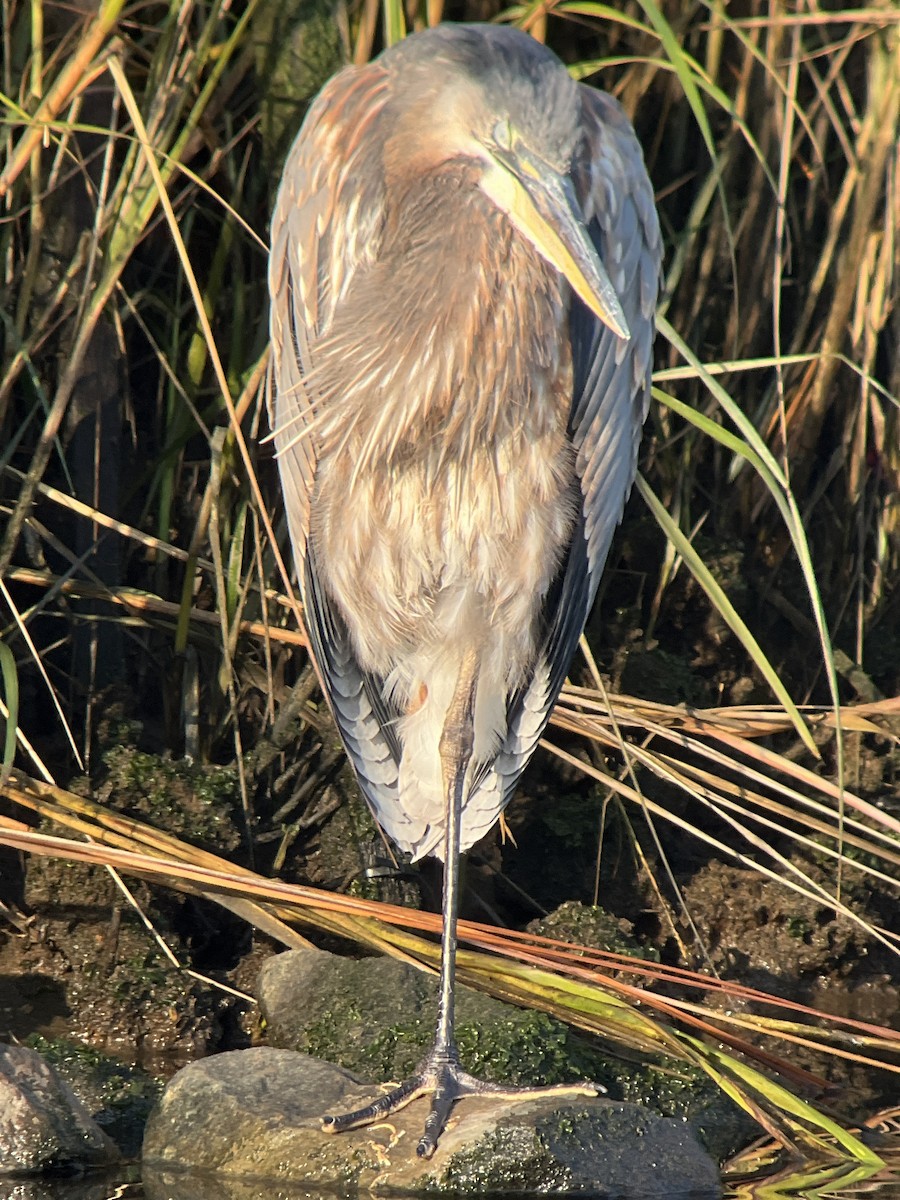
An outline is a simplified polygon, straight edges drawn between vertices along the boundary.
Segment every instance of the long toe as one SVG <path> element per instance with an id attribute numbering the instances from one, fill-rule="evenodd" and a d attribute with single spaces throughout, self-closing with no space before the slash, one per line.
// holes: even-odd
<path id="1" fill-rule="evenodd" d="M 427 1159 L 432 1157 L 440 1137 L 446 1125 L 453 1104 L 467 1092 L 462 1089 L 458 1072 L 448 1066 L 439 1076 L 434 1091 L 430 1111 L 426 1120 L 423 1134 L 417 1146 L 417 1155 Z"/>
<path id="2" fill-rule="evenodd" d="M 457 1063 L 450 1061 L 431 1068 L 434 1081 L 431 1109 L 425 1125 L 424 1133 L 417 1146 L 417 1155 L 430 1159 L 445 1128 L 452 1107 L 457 1100 L 473 1096 L 492 1096 L 498 1099 L 525 1100 L 550 1096 L 595 1096 L 605 1089 L 601 1086 L 588 1081 L 560 1085 L 531 1087 L 517 1087 L 497 1084 L 479 1079 L 462 1070 Z"/>
<path id="3" fill-rule="evenodd" d="M 463 1071 L 457 1062 L 443 1054 L 432 1054 L 425 1062 L 416 1076 L 389 1091 L 369 1105 L 348 1114 L 329 1115 L 322 1118 L 323 1130 L 334 1133 L 351 1130 L 383 1119 L 398 1111 L 422 1095 L 432 1094 L 431 1105 L 422 1136 L 417 1145 L 417 1155 L 427 1159 L 433 1155 L 453 1107 L 458 1100 L 472 1096 L 492 1096 L 498 1099 L 523 1100 L 552 1096 L 594 1096 L 606 1089 L 588 1081 L 545 1087 L 515 1087 L 483 1081 Z"/>
<path id="4" fill-rule="evenodd" d="M 424 1071 L 389 1091 L 367 1106 L 346 1114 L 328 1114 L 321 1118 L 323 1131 L 333 1133 L 340 1133 L 370 1124 L 400 1110 L 417 1098 L 430 1092 L 432 1088 L 430 1079 Z"/>

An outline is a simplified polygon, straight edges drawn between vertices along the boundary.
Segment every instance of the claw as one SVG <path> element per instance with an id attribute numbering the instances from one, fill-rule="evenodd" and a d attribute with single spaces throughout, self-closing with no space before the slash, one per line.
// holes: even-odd
<path id="1" fill-rule="evenodd" d="M 326 1132 L 337 1133 L 367 1125 L 398 1111 L 422 1095 L 432 1094 L 431 1107 L 416 1151 L 418 1156 L 427 1159 L 433 1156 L 454 1104 L 466 1096 L 492 1095 L 500 1099 L 526 1100 L 543 1097 L 572 1095 L 595 1096 L 606 1089 L 589 1081 L 545 1087 L 510 1087 L 479 1080 L 462 1070 L 454 1054 L 434 1048 L 416 1075 L 363 1108 L 347 1114 L 323 1116 L 321 1125 Z"/>

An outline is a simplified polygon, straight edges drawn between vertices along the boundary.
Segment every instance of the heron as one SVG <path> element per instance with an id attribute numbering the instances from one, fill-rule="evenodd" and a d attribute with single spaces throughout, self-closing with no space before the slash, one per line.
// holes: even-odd
<path id="1" fill-rule="evenodd" d="M 435 1042 L 414 1077 L 356 1112 L 322 1117 L 334 1133 L 381 1119 L 421 1095 L 432 1097 L 417 1153 L 430 1158 L 456 1101 L 467 1095 L 597 1091 L 588 1083 L 545 1089 L 506 1089 L 463 1071 L 454 1038 L 454 988 L 461 855 L 497 823 L 549 719 L 592 605 L 613 535 L 632 485 L 648 400 L 662 246 L 653 192 L 633 128 L 616 99 L 574 81 L 555 54 L 522 31 L 503 26 L 443 25 L 413 34 L 365 66 L 344 68 L 313 101 L 287 158 L 274 209 L 269 266 L 271 357 L 269 408 L 286 514 L 312 654 L 358 784 L 382 829 L 414 860 L 431 853 L 443 861 L 441 961 Z"/>

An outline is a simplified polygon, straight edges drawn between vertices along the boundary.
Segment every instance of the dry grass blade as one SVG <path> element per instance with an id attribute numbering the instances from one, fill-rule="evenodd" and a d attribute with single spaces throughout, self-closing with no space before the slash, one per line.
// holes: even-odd
<path id="1" fill-rule="evenodd" d="M 900 824 L 896 817 L 761 744 L 757 740 L 794 726 L 787 714 L 773 709 L 688 710 L 603 694 L 595 689 L 566 687 L 551 723 L 622 754 L 633 767 L 639 765 L 710 809 L 738 835 L 737 843 L 727 843 L 616 778 L 548 743 L 550 750 L 647 812 L 713 846 L 718 854 L 752 867 L 777 882 L 828 905 L 892 951 L 900 953 L 900 938 L 895 930 L 875 927 L 833 892 L 811 878 L 801 866 L 775 849 L 780 838 L 891 888 L 900 879 Z M 842 710 L 839 717 L 829 708 L 805 708 L 804 718 L 812 728 L 843 722 L 885 736 L 893 726 L 900 702 L 893 700 L 865 706 L 858 716 L 855 707 Z M 622 729 L 630 730 L 629 745 L 623 746 Z M 844 846 L 854 848 L 853 856 L 844 855 Z M 749 853 L 736 849 L 742 841 Z"/>
<path id="2" fill-rule="evenodd" d="M 123 619 L 135 618 L 148 625 L 154 617 L 162 618 L 169 627 L 173 627 L 181 613 L 181 606 L 149 593 L 126 587 L 111 587 L 72 580 L 62 580 L 47 573 L 24 568 L 12 568 L 6 577 L 16 582 L 35 586 L 75 598 L 103 599 L 123 608 L 129 616 Z M 236 625 L 237 633 L 300 647 L 308 646 L 308 639 L 302 630 L 283 628 L 259 621 L 241 620 Z M 194 627 L 220 628 L 221 620 L 216 612 L 191 607 L 189 617 Z"/>
<path id="3" fill-rule="evenodd" d="M 459 977 L 470 985 L 515 1002 L 544 1009 L 583 1028 L 648 1053 L 671 1054 L 708 1072 L 736 1099 L 786 1141 L 803 1143 L 806 1152 L 825 1153 L 824 1133 L 850 1154 L 870 1163 L 874 1156 L 830 1119 L 757 1072 L 696 1037 L 705 1034 L 805 1085 L 815 1083 L 815 1078 L 758 1049 L 729 1030 L 718 1013 L 701 1011 L 692 1003 L 679 1004 L 648 989 L 654 980 L 728 992 L 732 985 L 694 974 L 528 935 L 513 934 L 463 922 L 459 937 L 469 948 L 460 953 Z M 52 837 L 6 819 L 0 825 L 0 841 L 20 849 L 99 864 L 214 898 L 287 944 L 297 944 L 284 921 L 293 919 L 434 970 L 438 960 L 438 946 L 408 931 L 437 931 L 437 916 L 267 880 L 136 821 L 120 817 L 80 797 L 16 773 L 5 791 L 18 804 L 92 839 L 88 844 Z M 851 1036 L 865 1037 L 880 1050 L 900 1045 L 900 1035 L 859 1021 L 837 1022 Z M 641 990 L 611 973 L 622 969 L 643 974 L 649 987 Z M 786 1003 L 745 988 L 734 989 L 742 998 L 792 1008 Z M 671 1022 L 695 1028 L 695 1035 L 684 1033 Z M 666 1025 L 649 1016 L 651 1010 L 664 1017 Z M 767 1022 L 767 1032 L 778 1032 L 777 1023 Z M 805 1009 L 805 1015 L 824 1016 Z"/>
<path id="4" fill-rule="evenodd" d="M 566 687 L 553 716 L 553 724 L 610 746 L 619 745 L 614 727 L 634 729 L 694 753 L 725 770 L 738 770 L 742 776 L 783 794 L 798 810 L 809 809 L 834 821 L 840 801 L 867 818 L 869 824 L 850 826 L 881 845 L 865 844 L 870 853 L 884 853 L 887 861 L 897 862 L 897 839 L 900 834 L 900 821 L 889 812 L 872 805 L 789 758 L 759 744 L 759 740 L 793 728 L 789 716 L 773 707 L 762 707 L 697 710 L 652 703 L 628 697 L 603 695 L 594 689 Z M 885 737 L 900 708 L 899 700 L 887 700 L 864 706 L 847 706 L 841 710 L 842 727 Z M 837 721 L 832 709 L 807 707 L 803 715 L 812 727 L 832 728 Z M 824 804 L 786 784 L 789 779 L 826 798 Z M 728 748 L 729 755 L 716 750 L 716 742 Z M 882 717 L 882 725 L 873 718 Z M 748 772 L 748 762 L 755 767 Z"/>
<path id="5" fill-rule="evenodd" d="M 92 62 L 115 28 L 125 4 L 125 0 L 102 0 L 95 18 L 88 24 L 79 42 L 76 54 L 69 59 L 33 115 L 28 119 L 28 126 L 23 133 L 0 176 L 0 198 L 6 196 L 44 137 L 46 128 L 70 101 L 74 95 L 88 87 L 104 68 L 103 64 Z"/>

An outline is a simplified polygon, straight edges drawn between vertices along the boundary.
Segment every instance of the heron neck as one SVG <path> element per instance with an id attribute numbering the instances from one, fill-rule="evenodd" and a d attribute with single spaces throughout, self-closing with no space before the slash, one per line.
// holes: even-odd
<path id="1" fill-rule="evenodd" d="M 464 455 L 505 433 L 518 431 L 527 438 L 540 437 L 564 418 L 570 398 L 568 341 L 558 333 L 567 323 L 567 286 L 469 180 L 450 178 L 410 197 L 391 215 L 376 263 L 358 277 L 336 310 L 333 325 L 318 349 L 316 376 L 320 389 L 322 454 L 337 448 L 337 437 L 361 461 L 385 461 L 418 453 L 425 441 L 439 441 L 449 454 Z M 469 219 L 448 221 L 445 213 L 459 211 L 459 204 L 448 204 L 448 190 L 465 189 Z M 379 314 L 381 325 L 373 338 L 373 312 Z"/>

